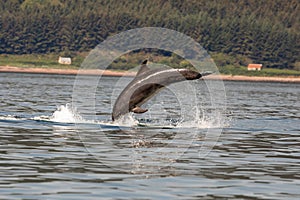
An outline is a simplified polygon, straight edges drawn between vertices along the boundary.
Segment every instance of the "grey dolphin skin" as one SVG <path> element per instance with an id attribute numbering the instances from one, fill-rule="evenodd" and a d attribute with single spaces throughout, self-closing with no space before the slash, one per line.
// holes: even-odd
<path id="1" fill-rule="evenodd" d="M 187 69 L 168 69 L 164 68 L 156 69 L 149 69 L 147 66 L 147 59 L 142 64 L 136 76 L 125 88 L 121 93 L 117 99 L 114 105 L 112 115 L 112 121 L 116 120 L 127 113 L 131 112 L 138 113 L 143 113 L 149 110 L 140 108 L 141 104 L 142 105 L 166 86 L 167 86 L 173 83 L 188 80 L 192 80 L 199 79 L 204 76 L 211 74 L 211 72 L 200 73 Z"/>

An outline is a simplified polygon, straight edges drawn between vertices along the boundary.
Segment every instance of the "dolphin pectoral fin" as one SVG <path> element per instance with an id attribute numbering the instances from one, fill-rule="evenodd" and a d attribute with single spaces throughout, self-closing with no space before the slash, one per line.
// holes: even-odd
<path id="1" fill-rule="evenodd" d="M 144 113 L 148 111 L 148 109 L 143 109 L 139 107 L 136 107 L 131 110 L 131 111 L 135 113 L 142 114 L 140 113 Z"/>

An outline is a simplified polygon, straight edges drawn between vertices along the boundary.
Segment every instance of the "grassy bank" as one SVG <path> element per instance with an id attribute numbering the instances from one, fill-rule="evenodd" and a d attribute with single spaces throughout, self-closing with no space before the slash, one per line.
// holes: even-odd
<path id="1" fill-rule="evenodd" d="M 0 66 L 12 66 L 26 68 L 42 68 L 65 69 L 78 69 L 86 56 L 89 54 L 87 53 L 74 53 L 70 56 L 72 59 L 72 65 L 64 65 L 58 64 L 58 60 L 59 54 L 43 54 L 9 55 L 0 55 Z M 127 70 L 131 68 L 138 65 L 145 59 L 149 59 L 155 63 L 159 63 L 174 67 L 175 68 L 189 68 L 193 67 L 187 62 L 180 57 L 176 55 L 171 53 L 167 56 L 162 56 L 161 54 L 153 52 L 149 53 L 145 52 L 139 52 L 137 53 L 133 53 L 127 54 L 122 56 L 110 65 L 108 69 L 117 70 Z M 246 63 L 247 61 L 243 60 L 239 58 L 232 58 L 220 59 L 220 55 L 212 55 L 218 67 L 221 74 L 231 75 L 258 76 L 300 76 L 300 71 L 294 70 L 281 69 L 265 68 L 261 71 L 248 71 L 244 64 L 242 63 L 245 66 L 236 63 L 241 61 Z"/>
<path id="2" fill-rule="evenodd" d="M 263 68 L 261 71 L 248 71 L 246 67 L 240 66 L 239 67 L 231 65 L 226 65 L 228 66 L 219 67 L 219 70 L 221 74 L 234 75 L 254 76 L 300 76 L 300 71 L 284 69 L 283 69 Z"/>
<path id="3" fill-rule="evenodd" d="M 82 54 L 76 54 L 72 55 L 72 64 L 70 65 L 62 65 L 58 63 L 59 54 L 35 54 L 15 55 L 10 55 L 4 54 L 6 55 L 1 54 L 3 55 L 0 55 L 0 66 L 12 66 L 26 68 L 38 67 L 39 68 L 44 68 L 65 69 L 76 69 L 80 67 L 80 65 L 84 59 L 84 55 Z"/>

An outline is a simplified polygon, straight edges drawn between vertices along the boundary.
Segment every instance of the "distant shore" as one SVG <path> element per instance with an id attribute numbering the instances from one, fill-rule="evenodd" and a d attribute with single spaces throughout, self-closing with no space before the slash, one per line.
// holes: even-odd
<path id="1" fill-rule="evenodd" d="M 0 66 L 0 73 L 25 73 L 48 74 L 52 74 L 73 75 L 82 74 L 87 75 L 91 75 L 114 76 L 133 76 L 136 74 L 133 72 L 127 72 L 108 70 L 86 69 L 87 70 L 68 69 L 64 69 L 42 68 L 24 68 L 8 66 Z M 211 75 L 206 77 L 205 78 L 205 79 L 230 81 L 244 81 L 267 82 L 281 82 L 296 83 L 300 83 L 300 77 L 271 77 L 255 76 L 227 75 Z"/>
<path id="2" fill-rule="evenodd" d="M 26 73 L 45 74 L 53 74 L 72 75 L 82 74 L 85 75 L 92 75 L 115 76 L 119 77 L 120 76 L 133 76 L 136 74 L 133 72 L 129 72 L 117 71 L 109 70 L 89 69 L 84 70 L 72 69 L 66 69 L 46 68 L 26 68 L 7 66 L 0 66 L 0 73 Z"/>

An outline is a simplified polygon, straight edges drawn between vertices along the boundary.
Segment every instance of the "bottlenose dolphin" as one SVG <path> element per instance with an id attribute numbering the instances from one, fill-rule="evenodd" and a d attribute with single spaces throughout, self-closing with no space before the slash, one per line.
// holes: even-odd
<path id="1" fill-rule="evenodd" d="M 127 113 L 131 112 L 138 113 L 143 113 L 149 110 L 140 108 L 141 104 L 142 105 L 166 86 L 167 86 L 173 83 L 188 80 L 192 80 L 199 79 L 204 76 L 211 74 L 213 72 L 208 72 L 200 73 L 187 69 L 169 69 L 163 68 L 155 69 L 151 69 L 147 67 L 147 59 L 142 64 L 136 76 L 125 88 L 121 93 L 117 99 L 114 105 L 112 115 L 112 121 L 116 120 Z"/>

